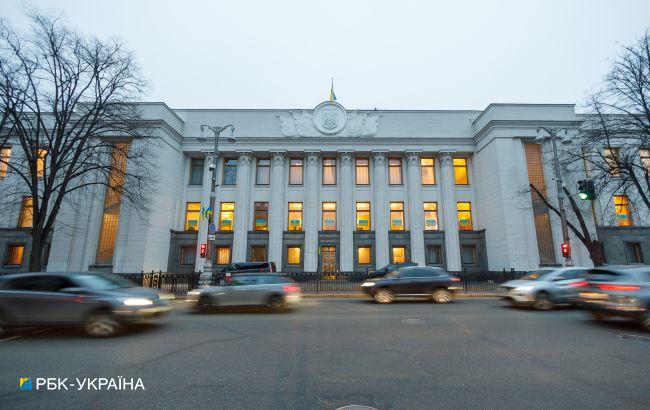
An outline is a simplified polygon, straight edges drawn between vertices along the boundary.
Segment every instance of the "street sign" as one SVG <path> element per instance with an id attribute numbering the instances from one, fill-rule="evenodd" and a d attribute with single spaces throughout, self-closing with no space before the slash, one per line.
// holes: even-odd
<path id="1" fill-rule="evenodd" d="M 208 232 L 211 236 L 212 235 L 216 233 L 216 227 L 214 223 L 210 223 L 208 227 Z"/>
<path id="2" fill-rule="evenodd" d="M 215 239 L 215 235 L 213 234 L 209 234 L 208 236 L 208 240 L 214 241 Z"/>

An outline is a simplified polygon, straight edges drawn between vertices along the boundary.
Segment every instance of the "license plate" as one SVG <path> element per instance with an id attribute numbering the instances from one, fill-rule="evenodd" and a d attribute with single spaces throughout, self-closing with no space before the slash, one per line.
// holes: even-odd
<path id="1" fill-rule="evenodd" d="M 609 295 L 605 294 L 592 292 L 582 292 L 579 296 L 588 299 L 607 299 Z"/>

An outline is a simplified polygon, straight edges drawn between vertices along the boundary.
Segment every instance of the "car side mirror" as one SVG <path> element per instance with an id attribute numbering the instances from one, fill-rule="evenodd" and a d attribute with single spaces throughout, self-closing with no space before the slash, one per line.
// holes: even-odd
<path id="1" fill-rule="evenodd" d="M 60 291 L 64 293 L 77 294 L 87 294 L 91 292 L 86 288 L 82 287 L 65 287 L 67 288 L 62 288 Z"/>

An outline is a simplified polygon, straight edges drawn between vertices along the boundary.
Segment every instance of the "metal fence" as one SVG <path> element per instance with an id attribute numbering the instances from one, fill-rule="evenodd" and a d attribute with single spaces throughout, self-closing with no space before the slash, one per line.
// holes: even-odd
<path id="1" fill-rule="evenodd" d="M 140 286 L 156 289 L 162 292 L 181 295 L 197 287 L 201 273 L 181 273 L 153 272 L 143 272 L 130 274 L 119 274 L 124 278 L 128 279 Z"/>

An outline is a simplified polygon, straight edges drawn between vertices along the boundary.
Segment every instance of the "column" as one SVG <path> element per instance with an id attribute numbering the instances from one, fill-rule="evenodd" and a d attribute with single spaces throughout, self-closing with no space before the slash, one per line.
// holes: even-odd
<path id="1" fill-rule="evenodd" d="M 440 160 L 441 166 L 442 204 L 444 223 L 445 245 L 446 265 L 448 271 L 461 271 L 460 243 L 459 242 L 459 229 L 457 217 L 457 206 L 455 194 L 455 185 L 453 161 L 453 153 L 449 152 L 441 152 L 439 156 Z"/>
<path id="2" fill-rule="evenodd" d="M 237 164 L 237 181 L 236 179 L 237 192 L 233 238 L 232 261 L 237 262 L 246 261 L 247 251 L 247 236 L 249 225 L 249 216 L 252 205 L 250 202 L 251 182 L 251 165 L 253 157 L 251 151 L 240 151 Z"/>
<path id="3" fill-rule="evenodd" d="M 424 235 L 424 216 L 422 198 L 422 193 L 420 163 L 420 151 L 406 151 L 408 195 L 409 219 L 409 225 L 411 248 L 411 261 L 416 263 L 420 266 L 426 266 L 425 258 Z"/>
<path id="4" fill-rule="evenodd" d="M 303 210 L 304 218 L 303 224 L 305 232 L 304 259 L 304 270 L 307 272 L 316 272 L 318 268 L 318 235 L 319 229 L 318 225 L 319 215 L 319 194 L 320 184 L 319 177 L 320 165 L 319 161 L 320 151 L 312 151 L 310 152 L 305 152 L 305 170 L 304 193 L 305 202 Z"/>
<path id="5" fill-rule="evenodd" d="M 373 181 L 372 181 L 374 192 L 374 216 L 375 248 L 375 267 L 380 268 L 388 264 L 390 260 L 389 255 L 389 240 L 388 233 L 389 227 L 388 223 L 389 219 L 389 213 L 387 199 L 387 153 L 384 151 L 373 151 Z"/>
<path id="6" fill-rule="evenodd" d="M 216 167 L 219 157 L 213 153 L 206 153 L 204 158 L 204 169 L 202 181 L 201 202 L 201 211 L 197 235 L 197 246 L 195 268 L 196 271 L 206 271 L 206 258 L 201 258 L 200 251 L 201 244 L 207 244 L 208 226 L 209 221 L 202 212 L 210 207 L 210 200 L 212 184 L 212 171 L 210 171 L 210 165 L 214 163 Z M 208 252 L 212 252 L 209 249 Z"/>
<path id="7" fill-rule="evenodd" d="M 275 262 L 277 269 L 282 270 L 283 268 L 282 262 L 283 252 L 283 239 L 285 212 L 285 173 L 286 151 L 277 151 L 272 153 L 271 170 L 269 214 L 269 247 L 268 249 L 269 261 Z"/>
<path id="8" fill-rule="evenodd" d="M 339 193 L 339 202 L 337 205 L 337 212 L 339 221 L 340 243 L 339 256 L 340 254 L 340 271 L 351 271 L 354 269 L 353 236 L 354 223 L 353 206 L 354 185 L 353 174 L 353 162 L 354 154 L 350 151 L 339 151 L 340 174 Z"/>

